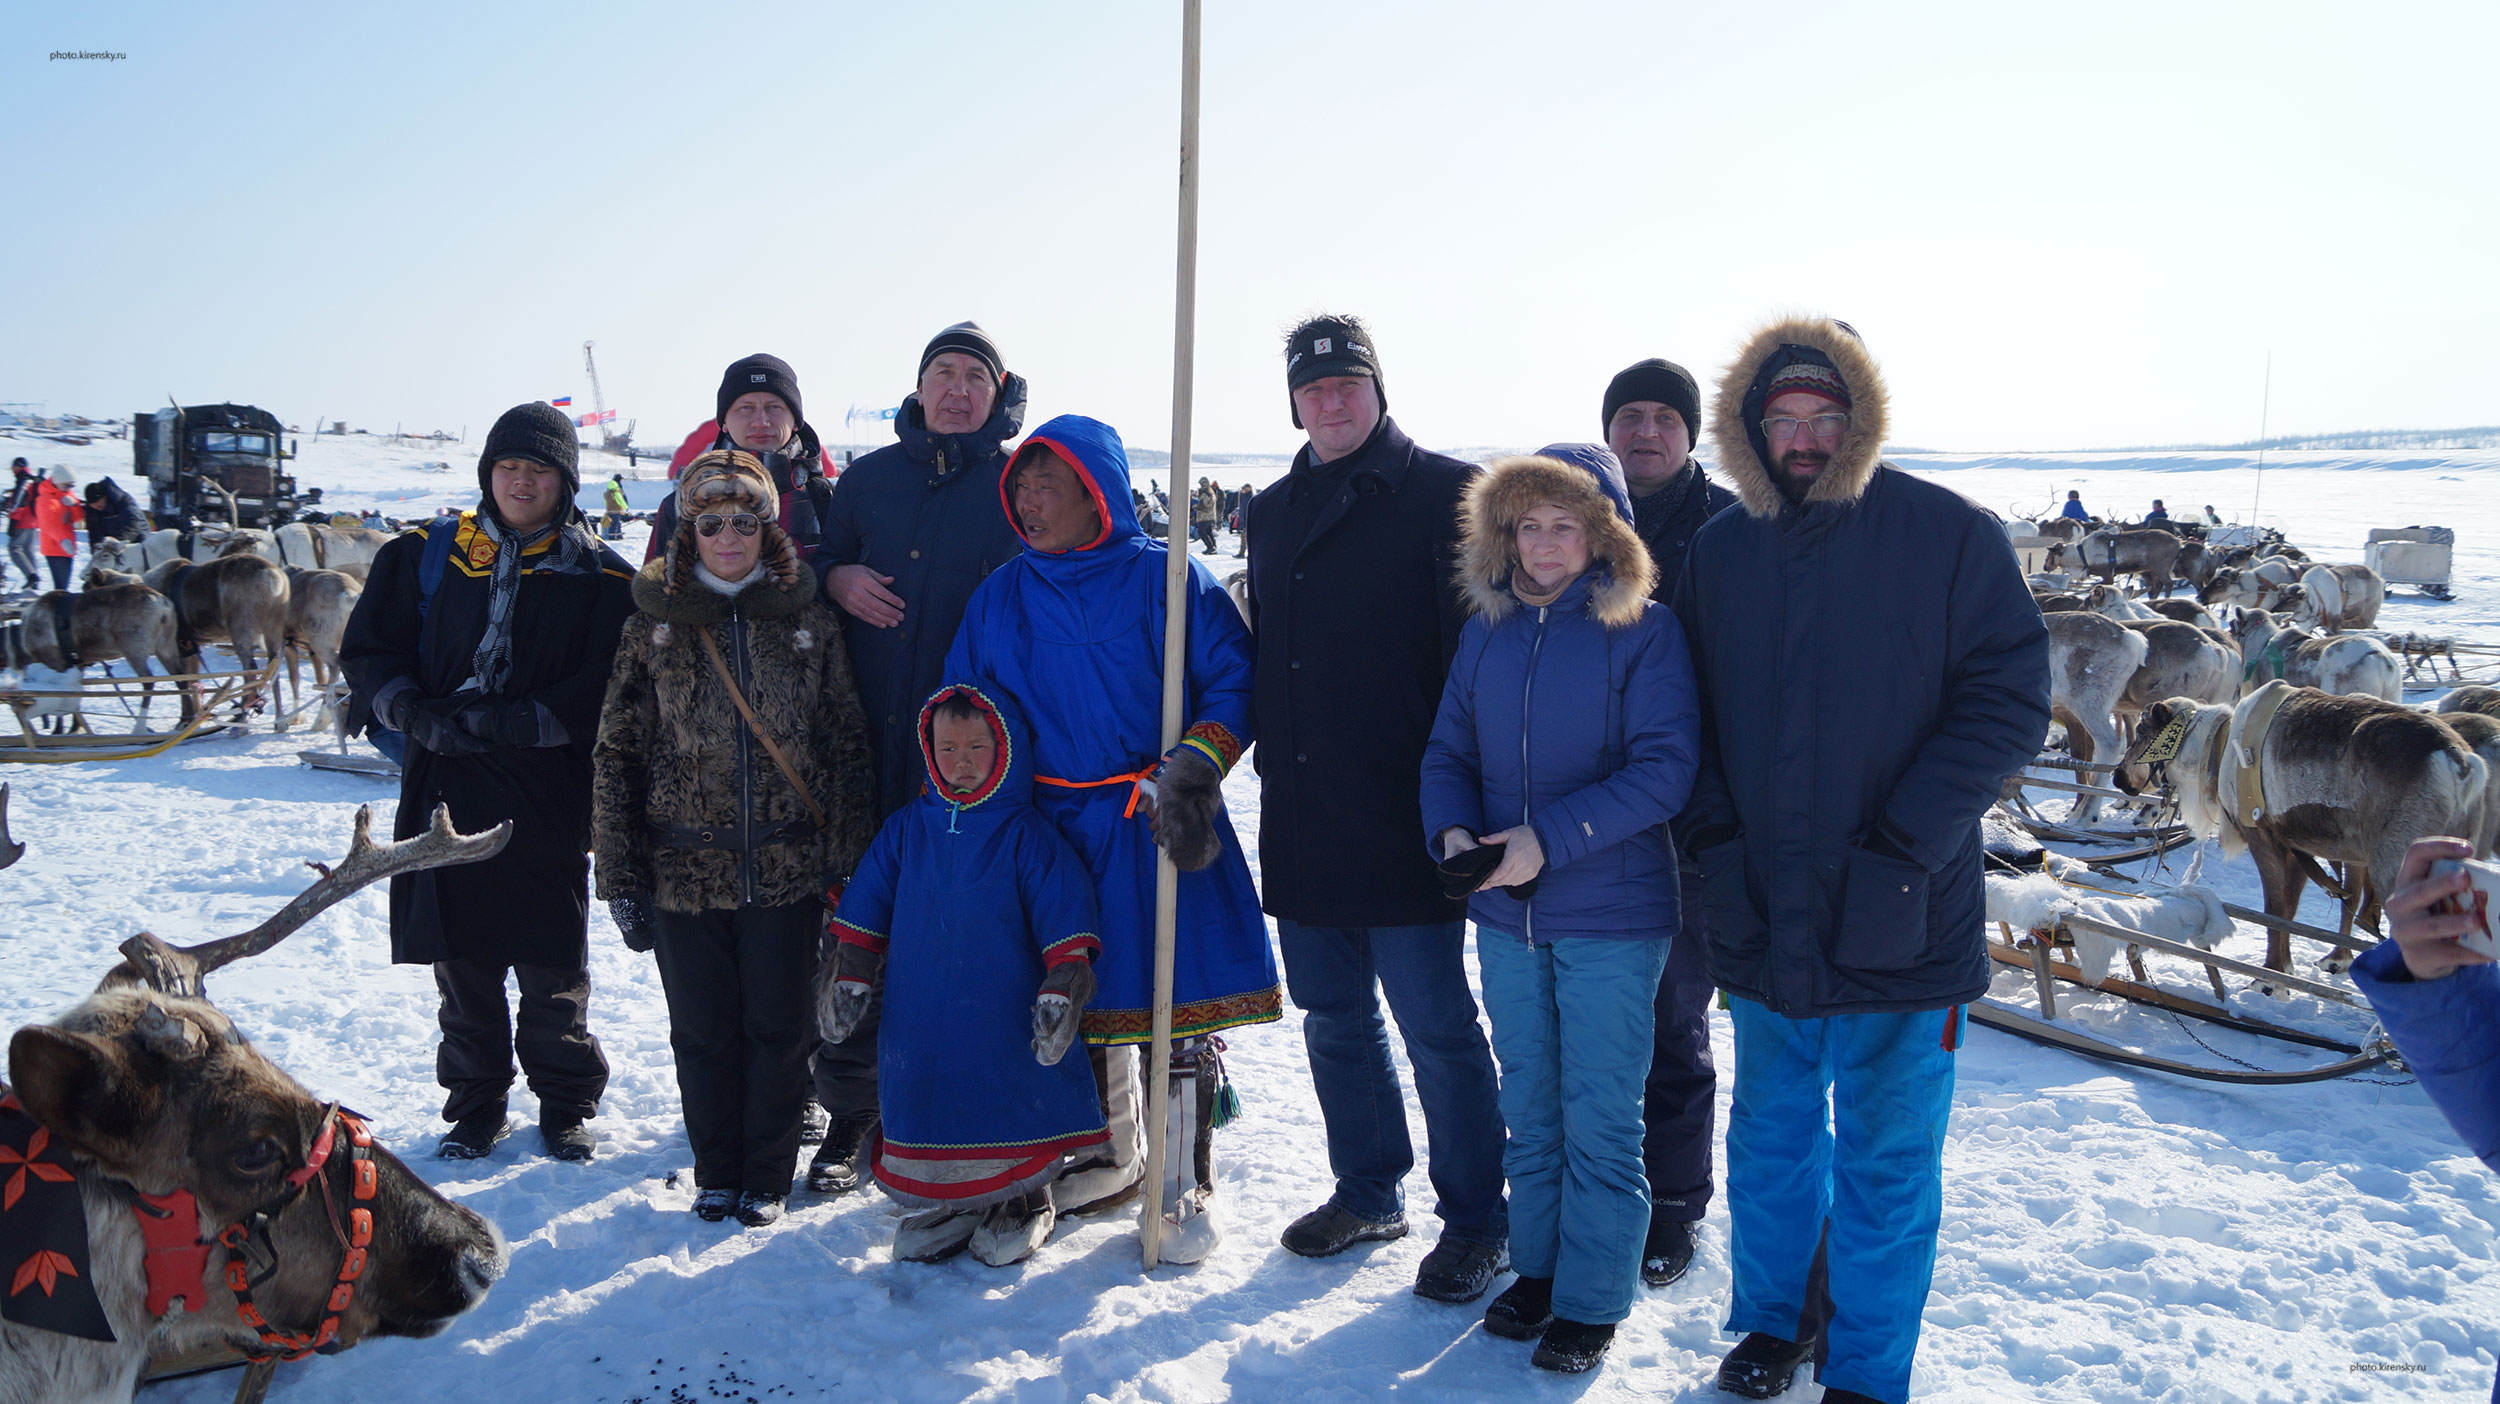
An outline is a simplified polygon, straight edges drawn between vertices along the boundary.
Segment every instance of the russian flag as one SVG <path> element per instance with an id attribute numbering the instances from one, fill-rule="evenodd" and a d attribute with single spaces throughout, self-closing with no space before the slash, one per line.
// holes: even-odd
<path id="1" fill-rule="evenodd" d="M 551 406 L 559 408 L 570 408 L 573 399 L 568 395 L 550 401 Z"/>

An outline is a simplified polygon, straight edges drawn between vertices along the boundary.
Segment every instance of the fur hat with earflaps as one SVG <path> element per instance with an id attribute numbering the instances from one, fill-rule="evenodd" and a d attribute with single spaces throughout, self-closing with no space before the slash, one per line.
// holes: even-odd
<path id="1" fill-rule="evenodd" d="M 675 494 L 676 530 L 668 546 L 667 593 L 674 594 L 693 583 L 693 573 L 700 559 L 696 546 L 696 518 L 705 514 L 753 513 L 762 523 L 758 539 L 758 559 L 785 589 L 797 581 L 803 567 L 796 546 L 778 521 L 779 497 L 770 474 L 757 457 L 742 450 L 710 450 L 691 461 L 681 472 Z"/>
<path id="2" fill-rule="evenodd" d="M 1534 455 L 1499 458 L 1471 482 L 1463 506 L 1458 583 L 1474 612 L 1497 624 L 1520 605 L 1511 588 L 1512 575 L 1520 566 L 1516 541 L 1519 519 L 1538 506 L 1552 504 L 1578 516 L 1590 548 L 1589 573 L 1594 576 L 1588 611 L 1608 628 L 1623 628 L 1639 620 L 1657 577 L 1652 559 L 1633 528 L 1629 495 L 1620 465 L 1609 450 L 1594 444 L 1557 444 Z"/>

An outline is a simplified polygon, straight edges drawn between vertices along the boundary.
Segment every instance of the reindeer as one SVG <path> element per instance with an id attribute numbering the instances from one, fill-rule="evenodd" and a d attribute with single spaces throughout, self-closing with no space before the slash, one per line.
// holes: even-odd
<path id="1" fill-rule="evenodd" d="M 2492 857 L 2500 853 L 2500 719 L 2476 711 L 2435 714 L 2478 756 L 2482 758 L 2490 775 L 2483 794 L 2479 829 L 2462 835 L 2473 844 L 2477 856 Z"/>
<path id="2" fill-rule="evenodd" d="M 2093 532 L 2078 542 L 2053 548 L 2050 560 L 2053 566 L 2072 558 L 2107 583 L 2121 573 L 2132 573 L 2140 577 L 2146 594 L 2155 598 L 2166 596 L 2179 578 L 2178 565 L 2183 547 L 2180 536 L 2158 529 L 2106 529 Z"/>
<path id="3" fill-rule="evenodd" d="M 2159 616 L 2220 634 L 2221 626 L 2217 618 L 2195 599 L 2166 598 L 2150 601 L 2147 607 Z"/>
<path id="4" fill-rule="evenodd" d="M 2070 518 L 2050 517 L 2026 524 L 2030 535 L 2062 543 L 2070 543 L 2080 540 L 2089 530 L 2084 523 Z"/>
<path id="5" fill-rule="evenodd" d="M 154 678 L 147 661 L 153 658 L 168 676 L 184 673 L 175 607 L 158 591 L 121 574 L 90 571 L 90 587 L 82 592 L 49 591 L 28 608 L 23 619 L 25 652 L 45 668 L 76 677 L 86 664 L 124 659 L 143 680 Z M 175 685 L 183 701 L 182 720 L 187 723 L 195 713 L 195 693 L 189 686 Z M 143 682 L 139 729 L 146 730 L 145 719 L 156 690 L 151 680 Z"/>
<path id="6" fill-rule="evenodd" d="M 302 703 L 297 667 L 297 648 L 301 647 L 310 660 L 317 690 L 326 691 L 340 675 L 338 655 L 347 621 L 362 593 L 360 584 L 338 571 L 289 569 L 288 620 L 283 648 L 287 679 L 296 704 Z"/>
<path id="7" fill-rule="evenodd" d="M 2155 701 L 2170 697 L 2185 696 L 2201 702 L 2228 703 L 2237 699 L 2241 668 L 2239 653 L 2227 641 L 2194 625 L 2167 619 L 2130 622 L 2122 626 L 2146 637 L 2147 656 L 2131 679 L 2117 707 L 2121 721 L 2131 724 Z"/>
<path id="8" fill-rule="evenodd" d="M 2215 570 L 2198 592 L 2198 601 L 2209 606 L 2225 605 L 2245 609 L 2275 610 L 2282 604 L 2285 593 L 2297 586 L 2302 566 L 2290 558 L 2278 555 L 2259 559 L 2242 566 Z"/>
<path id="9" fill-rule="evenodd" d="M 2489 771 L 2485 761 L 2439 719 L 2376 698 L 2331 695 L 2312 688 L 2272 684 L 2231 707 L 2172 697 L 2145 709 L 2136 740 L 2116 772 L 2117 787 L 2134 795 L 2160 782 L 2174 788 L 2183 821 L 2198 838 L 2220 837 L 2226 859 L 2246 850 L 2255 858 L 2269 915 L 2296 918 L 2304 886 L 2313 879 L 2341 899 L 2347 936 L 2357 913 L 2375 919 L 2369 873 L 2394 876 L 2410 843 L 2423 836 L 2464 833 L 2479 822 Z M 2279 930 L 2269 932 L 2267 969 L 2290 971 L 2289 935 Z M 2245 748 L 2255 756 L 2253 793 L 2233 760 Z M 2339 886 L 2318 865 L 2322 859 L 2347 864 L 2346 880 Z"/>
<path id="10" fill-rule="evenodd" d="M 2114 583 L 2102 583 L 2088 587 L 2083 596 L 2085 608 L 2119 622 L 2148 622 L 2165 618 L 2148 602 L 2130 598 Z"/>
<path id="11" fill-rule="evenodd" d="M 170 528 L 151 531 L 136 540 L 109 539 L 93 543 L 88 578 L 93 583 L 98 571 L 111 571 L 143 576 L 156 567 L 183 555 L 180 532 Z"/>
<path id="12" fill-rule="evenodd" d="M 128 1400 L 150 1355 L 233 1349 L 255 1359 L 240 1397 L 259 1398 L 278 1362 L 350 1347 L 371 1336 L 431 1336 L 481 1301 L 506 1263 L 500 1234 L 477 1213 L 445 1199 L 373 1139 L 362 1117 L 316 1097 L 266 1059 L 204 995 L 203 979 L 226 964 L 264 952 L 329 905 L 391 874 L 490 857 L 508 841 L 511 825 L 461 836 L 439 806 L 427 834 L 381 846 L 371 841 L 369 808 L 358 811 L 349 855 L 258 929 L 193 947 L 176 948 L 142 931 L 93 994 L 53 1022 L 20 1028 L 9 1041 L 9 1096 L 0 1106 L 27 1118 L 3 1131 L 32 1195 L 51 1196 L 41 1212 L 85 1216 L 61 1241 L 84 1243 L 88 1257 L 79 1278 L 58 1272 L 63 1252 L 37 1265 L 47 1291 L 92 1292 L 88 1336 L 0 1320 L 0 1401 Z"/>
<path id="13" fill-rule="evenodd" d="M 2500 719 L 2500 689 L 2478 685 L 2468 685 L 2454 689 L 2439 702 L 2436 711 L 2441 714 L 2475 713 Z"/>
<path id="14" fill-rule="evenodd" d="M 2250 692 L 2277 678 L 2337 695 L 2364 695 L 2399 704 L 2402 699 L 2402 664 L 2378 638 L 2362 635 L 2346 635 L 2328 639 L 2310 638 L 2296 629 L 2283 626 L 2266 610 L 2244 610 L 2236 612 L 2230 630 L 2244 660 L 2242 690 Z"/>
<path id="15" fill-rule="evenodd" d="M 225 641 L 235 654 L 239 665 L 246 673 L 278 660 L 283 647 L 289 607 L 287 578 L 277 566 L 255 555 L 224 556 L 197 566 L 182 558 L 158 567 L 147 576 L 147 583 L 172 601 L 183 634 L 182 644 L 189 671 L 199 672 L 199 644 Z"/>
<path id="16" fill-rule="evenodd" d="M 2116 716 L 2134 676 L 2145 660 L 2149 645 L 2145 636 L 2090 611 L 2069 611 L 2044 615 L 2049 638 L 2052 717 L 2066 727 L 2069 749 L 2079 761 L 2112 760 L 2122 751 L 2122 734 Z M 2098 796 L 2079 796 L 2069 815 L 2070 823 L 2087 823 L 2098 816 L 2103 802 Z"/>
<path id="17" fill-rule="evenodd" d="M 2295 619 L 2304 628 L 2322 628 L 2330 635 L 2349 629 L 2372 629 L 2385 597 L 2385 584 L 2378 572 L 2364 565 L 2314 564 L 2302 573 L 2299 583 L 2302 596 Z"/>
<path id="18" fill-rule="evenodd" d="M 320 569 L 356 572 L 359 579 L 392 535 L 362 527 L 338 527 L 315 521 L 295 521 L 270 530 L 203 528 L 200 537 L 205 544 L 216 530 L 217 557 L 246 554 L 257 555 L 288 569 Z"/>

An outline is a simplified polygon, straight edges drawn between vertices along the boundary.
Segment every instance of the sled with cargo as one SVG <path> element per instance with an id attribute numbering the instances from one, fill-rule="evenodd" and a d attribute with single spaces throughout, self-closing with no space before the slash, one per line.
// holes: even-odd
<path id="1" fill-rule="evenodd" d="M 2449 585 L 2455 538 L 2452 528 L 2438 526 L 2414 526 L 2402 528 L 2371 528 L 2364 547 L 2363 564 L 2376 571 L 2388 586 L 2409 585 L 2431 598 L 2446 601 L 2454 599 Z"/>

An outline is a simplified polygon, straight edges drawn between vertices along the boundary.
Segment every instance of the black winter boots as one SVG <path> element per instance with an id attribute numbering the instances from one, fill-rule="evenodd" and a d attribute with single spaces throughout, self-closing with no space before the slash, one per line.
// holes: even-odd
<path id="1" fill-rule="evenodd" d="M 862 1151 L 874 1138 L 868 1134 L 877 1126 L 873 1121 L 843 1120 L 831 1122 L 811 1160 L 806 1176 L 806 1185 L 811 1192 L 827 1195 L 842 1195 L 858 1189 L 862 1178 Z"/>
<path id="2" fill-rule="evenodd" d="M 1717 1375 L 1717 1386 L 1723 1391 L 1752 1399 L 1768 1399 L 1787 1390 L 1798 1367 L 1806 1363 L 1815 1351 L 1814 1343 L 1792 1341 L 1759 1332 L 1747 1334 L 1726 1356 Z"/>

